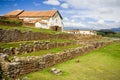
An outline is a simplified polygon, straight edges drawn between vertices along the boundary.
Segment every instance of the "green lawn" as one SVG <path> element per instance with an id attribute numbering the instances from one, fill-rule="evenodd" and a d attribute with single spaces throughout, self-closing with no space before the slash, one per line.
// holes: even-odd
<path id="1" fill-rule="evenodd" d="M 10 26 L 6 26 L 0 25 L 0 29 L 10 30 L 15 29 L 17 29 L 23 31 L 27 31 L 40 32 L 51 34 L 57 34 L 62 32 L 53 31 L 48 29 L 35 28 L 22 26 L 15 26 L 17 27 Z"/>
<path id="2" fill-rule="evenodd" d="M 5 48 L 15 47 L 19 47 L 19 44 L 33 44 L 34 43 L 34 39 L 33 41 L 27 41 L 15 42 L 4 43 L 0 43 L 0 47 Z M 73 40 L 60 39 L 52 39 L 48 40 L 39 40 L 37 41 L 42 42 L 49 41 L 53 43 L 56 42 L 73 42 Z"/>
<path id="3" fill-rule="evenodd" d="M 120 80 L 120 43 L 114 43 L 110 45 L 99 49 L 97 50 L 92 51 L 87 54 L 84 55 L 68 61 L 54 66 L 53 67 L 60 69 L 63 71 L 63 74 L 59 76 L 53 74 L 49 72 L 50 70 L 50 68 L 44 69 L 44 70 L 32 73 L 31 73 L 27 75 L 21 76 L 24 77 L 28 77 L 29 79 L 30 80 Z M 74 61 L 79 60 L 80 60 L 80 63 L 77 63 Z"/>

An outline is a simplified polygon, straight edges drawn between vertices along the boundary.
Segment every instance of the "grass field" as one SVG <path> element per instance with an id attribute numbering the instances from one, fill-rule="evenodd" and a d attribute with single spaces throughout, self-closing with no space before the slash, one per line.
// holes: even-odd
<path id="1" fill-rule="evenodd" d="M 31 73 L 27 75 L 22 76 L 22 77 L 26 77 L 30 79 L 28 80 L 120 80 L 120 43 L 114 43 L 110 45 L 99 49 L 97 50 L 92 51 L 87 54 L 84 55 L 68 61 L 54 66 L 53 67 L 60 69 L 63 71 L 63 74 L 59 76 L 58 76 L 54 74 L 50 73 L 50 70 L 51 68 L 44 69 L 44 70 L 32 73 Z M 75 62 L 76 60 L 80 60 L 80 63 L 77 63 Z"/>

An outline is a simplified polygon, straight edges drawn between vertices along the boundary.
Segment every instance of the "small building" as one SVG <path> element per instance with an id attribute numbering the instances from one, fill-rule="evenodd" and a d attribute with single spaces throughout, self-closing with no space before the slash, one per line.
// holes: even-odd
<path id="1" fill-rule="evenodd" d="M 39 28 L 50 29 L 56 31 L 62 31 L 63 29 L 63 24 L 62 19 L 63 19 L 61 15 L 58 10 L 52 10 L 38 11 L 29 11 L 19 10 L 15 10 L 13 11 L 8 13 L 3 16 L 7 17 L 8 19 L 15 20 L 17 19 L 23 21 L 23 25 L 28 26 Z"/>
<path id="2" fill-rule="evenodd" d="M 70 34 L 80 34 L 79 30 L 80 31 L 81 30 L 75 29 L 73 30 L 66 30 L 63 32 Z"/>
<path id="3" fill-rule="evenodd" d="M 90 35 L 97 35 L 96 31 L 92 30 L 83 30 L 76 29 L 72 30 L 69 30 L 63 31 L 70 34 L 77 34 Z"/>

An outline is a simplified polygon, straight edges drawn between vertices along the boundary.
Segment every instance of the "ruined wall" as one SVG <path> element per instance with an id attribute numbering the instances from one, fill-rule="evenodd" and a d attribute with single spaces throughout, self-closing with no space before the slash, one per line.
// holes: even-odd
<path id="1" fill-rule="evenodd" d="M 20 46 L 16 48 L 12 47 L 8 48 L 0 48 L 0 53 L 6 54 L 6 55 L 10 56 L 14 55 L 23 54 L 34 52 L 42 50 L 46 50 L 50 49 L 55 48 L 66 46 L 73 44 L 75 42 L 53 42 L 55 43 L 49 42 L 42 42 L 36 41 L 32 44 L 20 44 Z"/>
<path id="2" fill-rule="evenodd" d="M 78 40 L 88 39 L 101 38 L 100 36 L 90 35 L 89 36 L 81 35 L 67 34 L 53 34 L 55 35 L 51 34 L 44 33 L 38 32 L 27 31 L 21 32 L 21 31 L 16 29 L 12 30 L 4 30 L 0 29 L 0 42 L 10 42 L 25 41 L 35 40 L 39 40 L 48 39 L 46 40 L 51 39 L 80 39 Z"/>
<path id="3" fill-rule="evenodd" d="M 2 64 L 2 68 L 4 75 L 5 75 L 10 78 L 15 78 L 20 76 L 21 75 L 36 71 L 46 68 L 50 66 L 52 66 L 59 63 L 69 60 L 75 57 L 80 55 L 85 54 L 85 53 L 100 47 L 110 44 L 112 42 L 97 42 L 95 43 L 96 42 L 89 44 L 84 45 L 86 46 L 76 48 L 74 49 L 69 49 L 63 52 L 58 53 L 54 54 L 48 54 L 41 57 L 34 57 L 36 56 L 29 57 L 13 58 L 11 62 L 3 61 Z"/>

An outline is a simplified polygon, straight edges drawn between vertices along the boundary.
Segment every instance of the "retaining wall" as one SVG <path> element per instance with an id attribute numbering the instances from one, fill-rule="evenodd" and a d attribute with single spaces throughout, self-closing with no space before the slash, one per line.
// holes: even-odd
<path id="1" fill-rule="evenodd" d="M 13 58 L 11 62 L 3 61 L 2 64 L 2 68 L 4 75 L 5 75 L 10 78 L 12 79 L 13 78 L 19 77 L 21 75 L 26 74 L 32 72 L 33 72 L 44 69 L 45 68 L 49 67 L 62 62 L 72 59 L 80 55 L 85 54 L 85 53 L 100 47 L 110 44 L 112 42 L 95 42 L 97 43 L 87 44 L 85 46 L 76 48 L 74 49 L 69 49 L 63 52 L 54 54 L 48 54 L 41 57 L 34 57 L 36 56 L 29 57 Z"/>
<path id="2" fill-rule="evenodd" d="M 17 48 L 12 47 L 8 48 L 0 48 L 0 53 L 6 54 L 6 55 L 10 56 L 14 55 L 23 54 L 34 52 L 42 50 L 48 50 L 49 49 L 61 47 L 70 45 L 76 42 L 55 42 L 53 43 L 48 41 L 46 42 L 40 42 L 36 41 L 32 44 L 19 44 L 21 45 Z"/>
<path id="3" fill-rule="evenodd" d="M 51 39 L 69 39 L 67 40 L 77 39 L 81 40 L 84 39 L 88 39 L 101 38 L 101 36 L 93 35 L 81 35 L 67 34 L 50 34 L 38 32 L 26 31 L 22 32 L 22 31 L 16 29 L 12 30 L 6 30 L 0 29 L 0 42 L 13 42 L 26 41 L 35 40 L 39 40 L 48 39 L 46 40 Z"/>

